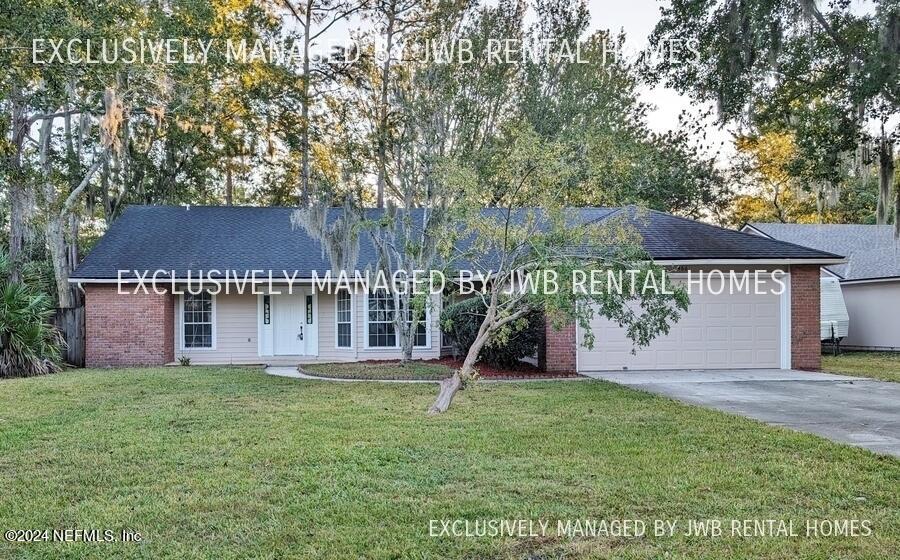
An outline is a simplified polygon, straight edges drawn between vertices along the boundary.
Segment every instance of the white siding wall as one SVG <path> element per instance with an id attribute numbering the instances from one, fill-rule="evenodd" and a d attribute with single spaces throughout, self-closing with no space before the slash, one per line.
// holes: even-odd
<path id="1" fill-rule="evenodd" d="M 842 342 L 842 347 L 849 347 L 871 349 L 900 349 L 900 281 L 896 282 L 877 282 L 862 284 L 845 284 L 841 286 L 849 317 L 849 334 Z"/>
<path id="2" fill-rule="evenodd" d="M 321 293 L 317 295 L 318 311 L 318 357 L 293 358 L 289 357 L 258 356 L 258 296 L 250 294 L 220 294 L 215 296 L 215 350 L 183 349 L 183 342 L 179 297 L 175 302 L 175 358 L 188 357 L 193 364 L 250 364 L 273 363 L 296 363 L 300 361 L 347 361 L 393 359 L 400 358 L 400 349 L 365 349 L 365 338 L 366 298 L 364 292 L 353 293 L 353 315 L 352 319 L 353 339 L 353 349 L 336 349 L 335 298 L 333 294 Z M 433 299 L 433 307 L 430 311 L 430 349 L 414 349 L 413 359 L 429 359 L 438 358 L 440 354 L 440 338 L 439 319 L 441 298 L 437 294 Z"/>

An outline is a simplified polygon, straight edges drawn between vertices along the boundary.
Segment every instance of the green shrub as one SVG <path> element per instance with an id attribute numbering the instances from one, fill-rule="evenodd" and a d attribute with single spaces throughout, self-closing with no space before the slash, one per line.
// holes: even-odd
<path id="1" fill-rule="evenodd" d="M 538 312 L 534 312 L 517 321 L 512 322 L 505 328 L 496 333 L 480 351 L 480 360 L 492 365 L 501 366 L 512 366 L 517 364 L 521 358 L 534 355 L 540 340 L 543 323 L 542 315 Z M 473 297 L 447 306 L 441 314 L 441 323 L 443 332 L 452 338 L 458 351 L 465 355 L 473 343 L 486 314 L 486 305 L 480 297 Z"/>
<path id="2" fill-rule="evenodd" d="M 8 257 L 0 251 L 0 377 L 27 376 L 50 373 L 59 370 L 60 348 L 63 344 L 61 334 L 48 322 L 54 311 L 52 302 L 48 296 L 35 290 L 26 283 L 13 283 L 9 281 L 10 266 Z"/>

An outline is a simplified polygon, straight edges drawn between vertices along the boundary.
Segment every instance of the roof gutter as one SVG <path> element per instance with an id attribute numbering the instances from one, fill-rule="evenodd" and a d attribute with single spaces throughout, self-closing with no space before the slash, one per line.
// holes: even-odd
<path id="1" fill-rule="evenodd" d="M 825 265 L 842 264 L 846 262 L 846 258 L 840 257 L 821 257 L 823 258 L 799 259 L 795 258 L 779 259 L 769 259 L 765 258 L 753 259 L 655 259 L 653 262 L 660 265 L 673 266 L 706 265 L 710 264 L 719 265 L 773 264 L 778 265 Z"/>
<path id="2" fill-rule="evenodd" d="M 151 284 L 154 280 L 151 278 L 126 278 L 124 277 L 120 279 L 112 278 L 69 278 L 67 282 L 78 284 L 115 284 L 120 283 L 125 284 L 142 282 L 146 284 Z M 182 283 L 196 283 L 201 280 L 206 281 L 216 281 L 223 284 L 226 283 L 226 279 L 218 277 L 204 278 L 193 277 L 191 278 L 174 278 L 176 279 L 158 277 L 155 282 L 161 284 Z M 289 283 L 298 284 L 312 284 L 315 279 L 307 278 L 281 279 L 273 277 L 271 284 L 285 284 Z M 255 280 L 249 278 L 245 279 L 229 279 L 227 283 L 239 282 L 249 284 L 269 284 L 268 277 Z M 319 278 L 318 283 L 337 283 L 337 278 L 328 280 Z"/>
<path id="3" fill-rule="evenodd" d="M 900 282 L 900 276 L 894 276 L 890 277 L 886 277 L 864 278 L 859 279 L 839 280 L 841 285 L 863 284 L 872 283 Z"/>
<path id="4" fill-rule="evenodd" d="M 664 266 L 691 266 L 724 265 L 816 265 L 841 264 L 846 262 L 846 258 L 788 259 L 657 259 L 652 262 Z M 101 284 L 134 283 L 141 282 L 143 280 L 137 278 L 89 278 L 69 277 L 68 282 L 78 284 Z M 198 282 L 197 276 L 190 278 L 158 278 L 157 281 L 163 283 Z M 294 278 L 290 282 L 300 284 L 310 284 L 314 282 L 314 278 Z M 266 277 L 260 277 L 254 282 L 258 284 L 268 284 L 270 280 Z M 337 282 L 337 278 L 326 280 L 320 277 L 317 282 Z M 272 284 L 287 283 L 287 280 L 273 279 Z M 253 279 L 241 279 L 242 282 L 254 283 Z M 214 279 L 224 282 L 223 277 Z M 143 279 L 144 283 L 150 280 Z"/>

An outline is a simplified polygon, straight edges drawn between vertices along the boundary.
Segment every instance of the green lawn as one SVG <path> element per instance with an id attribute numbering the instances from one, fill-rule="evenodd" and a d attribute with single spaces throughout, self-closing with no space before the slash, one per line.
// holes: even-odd
<path id="1" fill-rule="evenodd" d="M 444 364 L 413 361 L 401 366 L 398 362 L 384 361 L 386 362 L 365 362 L 314 364 L 303 365 L 303 370 L 310 374 L 326 377 L 346 379 L 397 379 L 440 380 L 452 375 L 453 370 Z"/>
<path id="2" fill-rule="evenodd" d="M 900 382 L 900 353 L 874 352 L 848 352 L 838 356 L 822 355 L 822 370 L 826 372 L 870 377 L 888 381 Z"/>
<path id="3" fill-rule="evenodd" d="M 0 381 L 0 529 L 86 528 L 139 530 L 143 543 L 77 544 L 0 544 L 1 558 L 589 558 L 897 558 L 900 542 L 900 460 L 599 382 L 483 384 L 462 391 L 447 414 L 428 418 L 422 413 L 434 397 L 435 386 L 425 385 L 314 382 L 268 376 L 256 369 L 192 368 L 79 371 L 38 378 Z M 429 519 L 585 518 L 794 519 L 800 528 L 807 518 L 864 518 L 872 521 L 874 535 L 855 538 L 584 538 L 429 538 Z"/>

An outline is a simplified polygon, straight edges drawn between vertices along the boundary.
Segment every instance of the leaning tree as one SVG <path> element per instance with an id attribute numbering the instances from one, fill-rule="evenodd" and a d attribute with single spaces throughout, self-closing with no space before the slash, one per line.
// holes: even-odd
<path id="1" fill-rule="evenodd" d="M 541 311 L 556 328 L 567 322 L 576 322 L 584 334 L 581 343 L 592 348 L 591 318 L 598 313 L 621 324 L 636 347 L 648 344 L 655 336 L 666 333 L 689 303 L 685 290 L 670 286 L 663 289 L 663 274 L 642 248 L 634 222 L 641 219 L 640 213 L 630 208 L 601 220 L 595 209 L 566 208 L 563 193 L 567 176 L 574 172 L 566 147 L 541 141 L 529 126 L 505 129 L 505 146 L 495 152 L 496 187 L 488 194 L 475 183 L 467 189 L 460 228 L 464 231 L 456 260 L 486 274 L 480 277 L 479 295 L 485 304 L 485 315 L 460 369 L 441 383 L 439 394 L 428 413 L 435 414 L 446 411 L 457 391 L 476 376 L 476 364 L 484 346 L 524 327 L 525 316 Z M 635 278 L 628 289 L 614 289 L 607 279 L 620 277 Z M 593 289 L 582 289 L 573 279 L 598 278 Z"/>

